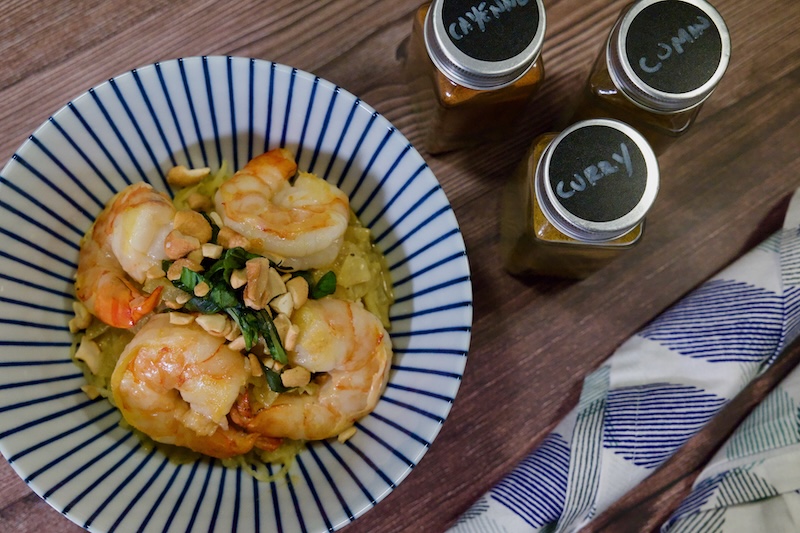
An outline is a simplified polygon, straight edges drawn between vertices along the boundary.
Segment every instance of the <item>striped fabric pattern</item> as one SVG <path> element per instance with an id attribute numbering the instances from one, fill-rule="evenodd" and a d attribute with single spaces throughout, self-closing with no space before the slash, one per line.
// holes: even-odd
<path id="1" fill-rule="evenodd" d="M 509 481 L 504 478 L 480 500 L 480 510 L 467 513 L 449 530 L 454 533 L 473 531 L 472 522 L 477 519 L 508 532 L 576 532 L 671 457 L 752 380 L 772 364 L 800 332 L 800 201 L 796 192 L 786 217 L 785 227 L 672 306 L 617 349 L 603 366 L 585 379 L 581 402 L 528 457 L 537 459 L 556 438 L 566 440 L 569 469 L 563 496 L 554 490 L 561 482 L 541 483 L 538 472 L 530 472 L 527 484 L 517 479 L 528 471 L 518 467 L 513 473 L 517 490 L 501 499 L 493 498 Z M 716 533 L 726 531 L 765 531 L 750 519 L 748 528 L 729 529 L 731 509 L 746 501 L 769 500 L 790 493 L 800 497 L 800 483 L 787 482 L 786 487 L 765 473 L 770 461 L 760 463 L 755 458 L 791 448 L 794 472 L 800 472 L 800 429 L 797 406 L 800 402 L 800 370 L 796 394 L 776 393 L 745 423 L 726 449 L 737 468 L 713 472 L 697 483 L 695 489 L 664 531 Z M 532 520 L 533 501 L 564 502 L 561 512 L 538 515 Z M 607 384 L 593 411 L 587 411 L 584 399 L 597 393 L 599 380 Z"/>
<path id="2" fill-rule="evenodd" d="M 792 371 L 742 423 L 695 480 L 692 490 L 662 528 L 663 533 L 741 533 L 755 531 L 800 531 L 800 419 L 800 366 Z"/>
<path id="3" fill-rule="evenodd" d="M 604 446 L 637 465 L 647 468 L 659 466 L 692 436 L 700 430 L 727 401 L 693 386 L 658 383 L 610 390 L 604 428 Z"/>
<path id="4" fill-rule="evenodd" d="M 472 319 L 471 281 L 463 239 L 444 192 L 421 156 L 386 119 L 348 91 L 308 73 L 267 61 L 228 57 L 195 57 L 148 65 L 108 81 L 73 100 L 36 130 L 0 172 L 0 442 L 0 450 L 34 491 L 80 526 L 109 532 L 137 517 L 143 530 L 191 530 L 193 526 L 217 531 L 330 531 L 344 526 L 379 502 L 415 467 L 432 444 L 454 401 L 466 362 Z M 107 401 L 90 401 L 80 389 L 85 380 L 70 358 L 71 336 L 68 330 L 79 241 L 109 197 L 129 184 L 143 181 L 171 194 L 165 174 L 174 165 L 219 167 L 224 160 L 235 169 L 265 150 L 280 146 L 293 151 L 301 167 L 341 187 L 387 257 L 397 303 L 390 310 L 395 355 L 388 387 L 375 412 L 357 423 L 358 434 L 346 443 L 314 442 L 298 457 L 287 479 L 259 484 L 241 469 L 228 469 L 209 459 L 179 466 L 142 447 Z"/>

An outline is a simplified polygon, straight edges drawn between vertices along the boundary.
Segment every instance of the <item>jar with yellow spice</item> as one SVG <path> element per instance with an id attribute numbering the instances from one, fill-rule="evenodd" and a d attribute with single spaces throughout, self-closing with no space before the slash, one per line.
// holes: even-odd
<path id="1" fill-rule="evenodd" d="M 703 103 L 714 91 L 728 66 L 731 46 L 729 32 L 720 14 L 706 0 L 641 0 L 628 6 L 616 22 L 603 49 L 597 58 L 586 85 L 582 99 L 573 116 L 573 121 L 601 117 L 616 118 L 630 124 L 645 135 L 658 154 L 693 125 Z"/>
<path id="2" fill-rule="evenodd" d="M 640 241 L 643 235 L 645 215 L 655 200 L 659 186 L 659 171 L 656 156 L 644 137 L 629 125 L 613 119 L 593 119 L 576 123 L 560 133 L 546 133 L 535 139 L 516 172 L 503 191 L 501 227 L 501 250 L 505 268 L 514 275 L 537 275 L 570 278 L 585 278 Z"/>
<path id="3" fill-rule="evenodd" d="M 410 39 L 406 66 L 415 114 L 425 137 L 424 146 L 428 153 L 434 154 L 508 138 L 516 121 L 544 78 L 544 67 L 540 56 L 545 32 L 545 11 L 541 0 L 435 0 L 421 6 L 416 13 Z"/>

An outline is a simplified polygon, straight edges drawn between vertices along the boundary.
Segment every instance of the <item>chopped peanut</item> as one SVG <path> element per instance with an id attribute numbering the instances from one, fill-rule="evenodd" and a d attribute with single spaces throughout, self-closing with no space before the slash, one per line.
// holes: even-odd
<path id="1" fill-rule="evenodd" d="M 285 387 L 301 387 L 307 385 L 310 381 L 311 375 L 309 371 L 301 366 L 293 367 L 286 370 L 281 374 L 281 381 Z"/>
<path id="2" fill-rule="evenodd" d="M 202 297 L 206 296 L 210 291 L 210 286 L 204 281 L 199 283 L 195 286 L 193 291 L 195 296 Z"/>
<path id="3" fill-rule="evenodd" d="M 177 325 L 187 325 L 194 321 L 195 317 L 191 314 L 178 312 L 170 312 L 169 314 L 170 324 Z"/>
<path id="4" fill-rule="evenodd" d="M 185 235 L 197 238 L 202 245 L 210 241 L 212 236 L 212 230 L 211 226 L 204 216 L 195 211 L 189 210 L 182 210 L 176 212 L 173 222 L 174 229 Z"/>
<path id="5" fill-rule="evenodd" d="M 289 293 L 292 297 L 294 309 L 299 309 L 308 300 L 309 290 L 308 282 L 302 276 L 297 276 L 286 282 L 286 287 Z"/>
<path id="6" fill-rule="evenodd" d="M 281 277 L 280 273 L 274 268 L 270 268 L 268 273 L 268 277 L 269 289 L 270 293 L 276 296 L 287 292 L 286 286 Z"/>
<path id="7" fill-rule="evenodd" d="M 232 341 L 228 343 L 228 347 L 232 350 L 237 351 L 241 351 L 245 349 L 246 345 L 244 337 L 241 334 Z"/>
<path id="8" fill-rule="evenodd" d="M 166 274 L 163 269 L 159 265 L 154 265 L 147 270 L 146 275 L 146 279 L 157 279 L 165 276 Z"/>
<path id="9" fill-rule="evenodd" d="M 182 258 L 175 261 L 170 267 L 167 272 L 167 277 L 170 281 L 174 281 L 180 278 L 183 268 L 185 267 L 194 272 L 199 272 L 203 271 L 203 267 L 197 262 Z"/>
<path id="10" fill-rule="evenodd" d="M 192 251 L 187 254 L 186 259 L 187 259 L 197 264 L 201 264 L 204 258 L 203 251 L 202 253 L 202 247 Z"/>
<path id="11" fill-rule="evenodd" d="M 169 184 L 178 187 L 185 187 L 198 184 L 201 180 L 210 174 L 210 168 L 205 167 L 194 169 L 189 169 L 183 165 L 179 165 L 169 169 L 167 176 L 167 180 Z"/>
<path id="12" fill-rule="evenodd" d="M 224 336 L 228 323 L 227 318 L 221 314 L 211 314 L 207 315 L 200 315 L 195 320 L 202 328 L 212 335 L 221 337 Z"/>
<path id="13" fill-rule="evenodd" d="M 275 371 L 280 371 L 284 366 L 283 364 L 267 356 L 263 361 L 265 367 Z"/>
<path id="14" fill-rule="evenodd" d="M 174 260 L 184 257 L 190 252 L 199 248 L 201 244 L 199 240 L 195 237 L 185 235 L 177 230 L 172 230 L 167 236 L 165 240 L 164 250 L 166 255 L 169 259 Z"/>
<path id="15" fill-rule="evenodd" d="M 232 341 L 241 335 L 241 331 L 237 323 L 233 320 L 229 320 L 229 324 L 230 328 L 225 335 L 226 340 Z"/>
<path id="16" fill-rule="evenodd" d="M 78 331 L 85 329 L 91 324 L 92 316 L 88 310 L 82 302 L 75 300 L 72 305 L 75 317 L 69 321 L 69 328 L 71 333 L 75 333 Z"/>
<path id="17" fill-rule="evenodd" d="M 242 269 L 234 270 L 231 274 L 230 283 L 232 288 L 237 289 L 244 286 L 247 282 L 247 276 L 246 269 Z"/>
<path id="18" fill-rule="evenodd" d="M 219 245 L 211 243 L 206 243 L 202 245 L 202 253 L 205 258 L 216 259 L 220 258 L 224 249 Z"/>
<path id="19" fill-rule="evenodd" d="M 338 442 L 343 443 L 353 437 L 357 431 L 355 427 L 351 426 L 340 433 L 337 437 Z"/>
<path id="20" fill-rule="evenodd" d="M 247 283 L 243 294 L 245 305 L 253 309 L 265 309 L 274 295 L 270 292 L 269 261 L 265 258 L 255 258 L 247 261 L 245 266 L 247 277 Z"/>
<path id="21" fill-rule="evenodd" d="M 217 237 L 217 243 L 227 249 L 238 247 L 247 248 L 249 247 L 249 240 L 229 227 L 221 227 Z"/>
<path id="22" fill-rule="evenodd" d="M 210 211 L 209 216 L 217 227 L 221 229 L 225 226 L 219 214 L 215 211 Z"/>
<path id="23" fill-rule="evenodd" d="M 92 373 L 96 374 L 100 371 L 101 361 L 101 355 L 99 345 L 94 341 L 84 337 L 81 341 L 79 346 L 75 354 L 75 358 L 86 363 Z"/>
<path id="24" fill-rule="evenodd" d="M 251 374 L 256 377 L 259 377 L 263 375 L 263 371 L 261 365 L 261 364 L 255 355 L 249 352 L 248 357 L 250 364 L 251 370 Z"/>
<path id="25" fill-rule="evenodd" d="M 295 348 L 299 334 L 299 328 L 296 324 L 292 324 L 287 331 L 285 335 L 285 338 L 282 343 L 285 349 L 292 352 Z"/>
<path id="26" fill-rule="evenodd" d="M 290 293 L 286 292 L 274 298 L 269 302 L 269 306 L 278 314 L 284 314 L 290 317 L 294 309 L 294 305 L 292 297 Z"/>
<path id="27" fill-rule="evenodd" d="M 192 210 L 205 212 L 210 211 L 213 207 L 213 203 L 209 197 L 196 192 L 189 195 L 186 200 L 188 205 Z"/>
<path id="28" fill-rule="evenodd" d="M 176 298 L 175 302 L 181 306 L 189 301 L 192 297 L 192 295 L 188 293 L 181 291 L 181 292 Z"/>
<path id="29" fill-rule="evenodd" d="M 178 310 L 182 308 L 183 304 L 176 302 L 178 301 L 163 300 L 164 303 L 167 308 L 174 310 Z"/>
<path id="30" fill-rule="evenodd" d="M 288 316 L 284 314 L 277 314 L 273 319 L 273 323 L 275 327 L 283 345 L 285 346 L 285 342 L 288 332 L 292 325 L 292 324 Z"/>
<path id="31" fill-rule="evenodd" d="M 101 396 L 100 389 L 96 386 L 87 384 L 81 386 L 81 390 L 90 398 L 88 399 L 94 400 Z"/>

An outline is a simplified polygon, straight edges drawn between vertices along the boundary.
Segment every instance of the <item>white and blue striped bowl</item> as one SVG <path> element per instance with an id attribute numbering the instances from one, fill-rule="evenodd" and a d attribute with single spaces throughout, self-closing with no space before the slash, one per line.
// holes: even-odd
<path id="1" fill-rule="evenodd" d="M 380 501 L 417 465 L 439 432 L 459 388 L 470 340 L 472 310 L 470 273 L 462 237 L 445 194 L 421 156 L 387 120 L 347 91 L 308 73 L 266 61 L 225 57 L 197 57 L 163 62 L 128 72 L 88 91 L 55 114 L 22 145 L 0 175 L 0 451 L 35 492 L 76 523 L 93 531 L 151 530 L 168 531 L 326 531 L 346 525 Z M 145 451 L 135 436 L 119 426 L 120 415 L 106 400 L 90 401 L 80 390 L 84 378 L 69 358 L 71 339 L 68 329 L 79 240 L 111 195 L 132 182 L 145 181 L 167 191 L 166 170 L 177 164 L 217 167 L 223 159 L 238 168 L 253 156 L 279 145 L 294 151 L 300 168 L 316 173 L 345 190 L 362 222 L 370 227 L 390 266 L 396 301 L 390 312 L 395 355 L 388 387 L 376 410 L 357 424 L 358 433 L 344 444 L 329 441 L 313 443 L 299 455 L 286 481 L 259 483 L 243 472 L 206 459 L 179 467 L 158 453 Z"/>

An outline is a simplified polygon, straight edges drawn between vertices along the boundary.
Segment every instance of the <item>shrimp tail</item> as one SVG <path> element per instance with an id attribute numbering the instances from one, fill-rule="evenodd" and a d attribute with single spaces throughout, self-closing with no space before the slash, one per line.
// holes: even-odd
<path id="1" fill-rule="evenodd" d="M 257 418 L 253 412 L 249 396 L 249 392 L 246 391 L 242 393 L 234 404 L 229 414 L 231 421 L 249 433 L 258 436 L 255 442 L 255 447 L 266 451 L 275 451 L 282 443 L 284 439 L 264 435 L 265 431 L 260 431 Z"/>
<path id="2" fill-rule="evenodd" d="M 163 287 L 158 287 L 150 294 L 143 293 L 127 280 L 111 272 L 108 272 L 97 281 L 97 293 L 105 297 L 94 298 L 93 305 L 95 315 L 106 324 L 119 328 L 129 328 L 133 326 L 143 317 L 153 311 L 160 301 L 160 297 Z"/>

